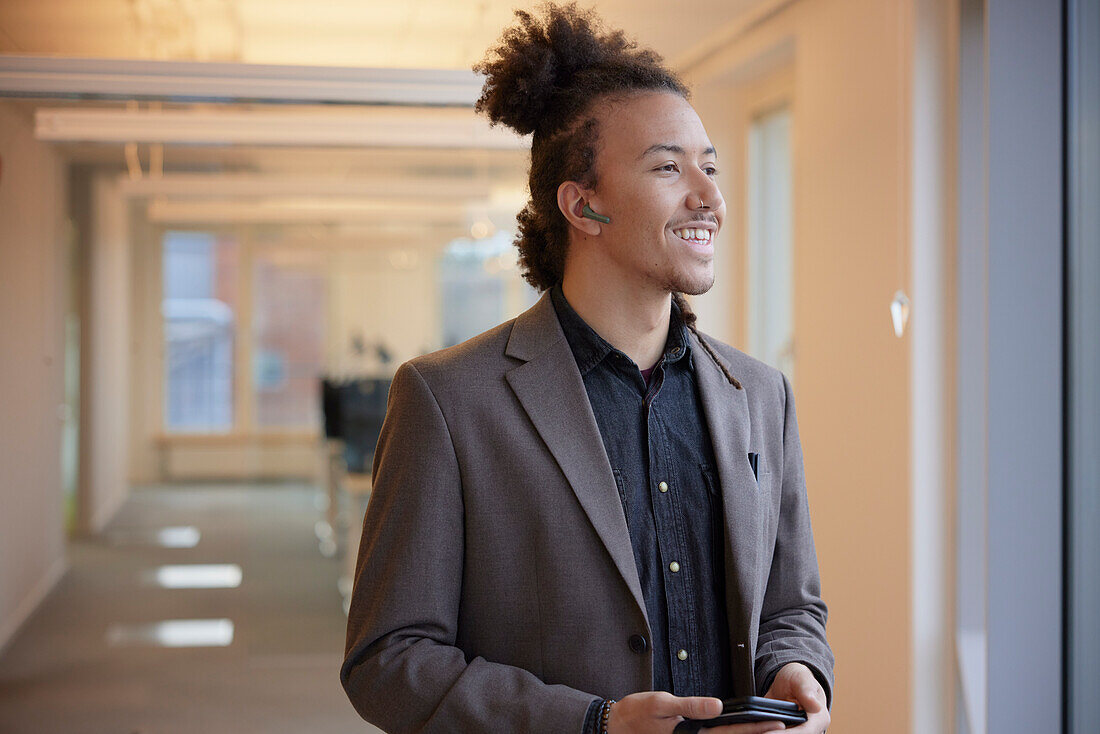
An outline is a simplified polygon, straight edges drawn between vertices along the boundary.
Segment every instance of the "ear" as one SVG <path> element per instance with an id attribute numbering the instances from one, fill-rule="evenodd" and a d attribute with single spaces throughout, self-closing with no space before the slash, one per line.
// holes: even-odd
<path id="1" fill-rule="evenodd" d="M 573 227 L 590 236 L 598 236 L 602 230 L 601 223 L 583 216 L 581 212 L 582 208 L 590 199 L 590 194 L 575 181 L 564 181 L 557 189 L 557 203 L 559 209 Z"/>

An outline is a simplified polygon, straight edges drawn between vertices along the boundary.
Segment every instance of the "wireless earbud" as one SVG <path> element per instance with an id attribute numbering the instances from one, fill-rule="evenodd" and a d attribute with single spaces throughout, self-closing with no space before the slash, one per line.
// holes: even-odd
<path id="1" fill-rule="evenodd" d="M 598 214 L 592 210 L 586 202 L 582 209 L 582 216 L 606 224 L 610 224 L 611 221 L 609 217 Z"/>

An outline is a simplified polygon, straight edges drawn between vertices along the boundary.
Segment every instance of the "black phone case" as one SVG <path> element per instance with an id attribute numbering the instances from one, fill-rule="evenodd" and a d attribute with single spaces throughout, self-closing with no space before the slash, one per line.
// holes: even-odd
<path id="1" fill-rule="evenodd" d="M 686 719 L 677 725 L 673 732 L 692 732 L 724 725 L 767 721 L 780 721 L 789 726 L 801 724 L 807 720 L 806 714 L 794 703 L 758 697 L 745 697 L 724 702 L 723 713 L 717 717 L 710 719 Z"/>

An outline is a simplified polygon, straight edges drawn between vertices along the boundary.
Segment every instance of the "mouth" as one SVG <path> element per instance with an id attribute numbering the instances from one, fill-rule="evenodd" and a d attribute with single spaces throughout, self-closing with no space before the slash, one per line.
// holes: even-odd
<path id="1" fill-rule="evenodd" d="M 698 227 L 682 227 L 672 230 L 673 234 L 689 243 L 699 246 L 705 246 L 711 244 L 714 232 L 711 229 Z"/>

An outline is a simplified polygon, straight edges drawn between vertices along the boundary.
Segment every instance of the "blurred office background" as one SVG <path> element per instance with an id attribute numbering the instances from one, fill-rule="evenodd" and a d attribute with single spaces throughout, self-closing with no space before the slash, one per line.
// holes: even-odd
<path id="1" fill-rule="evenodd" d="M 338 687 L 348 563 L 370 482 L 361 466 L 388 377 L 402 360 L 458 342 L 519 313 L 538 297 L 519 277 L 510 240 L 524 195 L 527 140 L 490 128 L 471 111 L 481 85 L 469 70 L 509 22 L 516 0 L 309 3 L 283 0 L 0 0 L 0 730 L 7 732 L 367 732 Z M 837 664 L 833 727 L 842 732 L 1095 732 L 1100 643 L 1100 400 L 1099 7 L 1091 0 L 709 0 L 689 4 L 604 0 L 592 4 L 609 21 L 658 51 L 692 83 L 695 104 L 717 148 L 729 217 L 718 244 L 716 288 L 694 301 L 702 329 L 783 370 L 794 384 L 814 529 Z M 326 427 L 324 397 L 346 413 Z"/>

